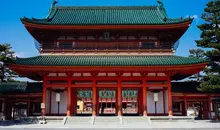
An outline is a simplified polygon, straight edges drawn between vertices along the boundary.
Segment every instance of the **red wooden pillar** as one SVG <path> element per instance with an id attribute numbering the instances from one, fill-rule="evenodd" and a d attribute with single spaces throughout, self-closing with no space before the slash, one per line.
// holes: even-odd
<path id="1" fill-rule="evenodd" d="M 30 95 L 28 95 L 28 104 L 27 102 L 28 105 L 27 116 L 30 116 Z"/>
<path id="2" fill-rule="evenodd" d="M 72 74 L 68 74 L 68 87 L 67 91 L 68 89 L 67 94 L 68 92 L 67 97 L 67 109 L 66 116 L 71 116 L 71 80 Z"/>
<path id="3" fill-rule="evenodd" d="M 117 94 L 118 92 L 118 98 L 117 96 L 118 100 L 117 98 L 118 110 L 118 116 L 122 116 L 122 93 L 121 80 L 118 80 L 118 89 Z"/>
<path id="4" fill-rule="evenodd" d="M 212 97 L 208 96 L 208 113 L 211 120 L 211 105 L 210 107 L 211 103 L 211 98 Z M 217 114 L 217 113 L 216 112 L 216 114 Z"/>
<path id="5" fill-rule="evenodd" d="M 138 88 L 138 111 L 139 115 L 143 115 L 143 93 L 142 90 L 143 92 L 142 88 Z"/>
<path id="6" fill-rule="evenodd" d="M 165 96 L 165 90 L 163 88 L 163 112 L 165 116 L 166 114 L 166 109 Z"/>
<path id="7" fill-rule="evenodd" d="M 7 117 L 7 110 L 6 112 L 7 108 L 7 104 L 6 106 L 7 102 L 7 97 L 5 97 L 4 100 L 4 116 L 6 121 Z"/>
<path id="8" fill-rule="evenodd" d="M 147 116 L 147 87 L 145 78 L 142 82 L 142 86 L 143 84 L 142 88 L 143 102 L 143 116 Z"/>
<path id="9" fill-rule="evenodd" d="M 97 93 L 96 84 L 96 80 L 93 80 L 92 91 L 92 116 L 96 116 L 96 115 L 97 109 L 96 111 L 97 107 Z"/>
<path id="10" fill-rule="evenodd" d="M 171 86 L 171 80 L 169 77 L 168 82 L 168 116 L 172 116 L 173 115 L 172 108 L 172 99 Z"/>
<path id="11" fill-rule="evenodd" d="M 184 97 L 184 109 L 185 113 L 184 111 L 185 114 L 183 115 L 187 116 L 187 100 L 185 94 Z"/>
<path id="12" fill-rule="evenodd" d="M 42 109 L 42 116 L 46 116 L 46 99 L 47 87 L 46 89 L 47 80 L 45 76 L 44 79 L 43 86 L 43 90 L 42 103 L 43 103 L 45 107 L 43 108 Z"/>
<path id="13" fill-rule="evenodd" d="M 52 101 L 52 90 L 50 90 L 50 97 L 49 101 L 50 99 L 49 106 L 49 115 L 51 115 L 51 111 Z"/>
<path id="14" fill-rule="evenodd" d="M 99 91 L 96 87 L 96 115 L 99 115 Z"/>
<path id="15" fill-rule="evenodd" d="M 71 106 L 72 112 L 71 110 L 71 115 L 76 115 L 77 113 L 77 92 L 76 88 L 71 88 L 71 92 L 72 96 L 71 95 L 72 99 L 71 97 L 72 101 L 71 99 L 72 105 Z"/>

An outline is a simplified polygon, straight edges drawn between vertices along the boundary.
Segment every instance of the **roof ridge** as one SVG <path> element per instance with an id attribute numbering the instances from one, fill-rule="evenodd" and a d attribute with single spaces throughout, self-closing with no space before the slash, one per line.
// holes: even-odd
<path id="1" fill-rule="evenodd" d="M 56 6 L 57 9 L 155 9 L 158 7 L 156 6 Z"/>

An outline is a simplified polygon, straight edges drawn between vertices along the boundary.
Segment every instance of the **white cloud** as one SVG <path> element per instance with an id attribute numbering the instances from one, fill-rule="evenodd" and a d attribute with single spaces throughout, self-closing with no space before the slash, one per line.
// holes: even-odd
<path id="1" fill-rule="evenodd" d="M 194 19 L 198 19 L 198 15 L 192 15 L 194 16 L 190 16 L 193 17 Z"/>
<path id="2" fill-rule="evenodd" d="M 16 51 L 15 56 L 21 58 L 27 57 L 27 53 L 25 52 L 17 52 Z"/>
<path id="3" fill-rule="evenodd" d="M 190 17 L 195 19 L 194 20 L 197 26 L 199 24 L 200 18 L 199 16 L 195 14 L 196 15 L 188 15 L 184 18 Z"/>
<path id="4" fill-rule="evenodd" d="M 198 19 L 199 18 L 198 15 L 191 15 L 193 16 L 188 15 L 184 17 L 186 18 L 190 16 L 191 18 Z"/>

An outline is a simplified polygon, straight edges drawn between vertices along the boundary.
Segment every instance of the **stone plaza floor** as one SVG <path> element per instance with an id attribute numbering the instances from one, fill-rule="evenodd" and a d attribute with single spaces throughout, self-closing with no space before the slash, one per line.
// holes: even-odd
<path id="1" fill-rule="evenodd" d="M 200 121 L 190 122 L 186 121 L 168 122 L 159 121 L 161 122 L 152 122 L 152 124 L 145 123 L 141 124 L 123 125 L 83 125 L 64 125 L 55 123 L 47 124 L 27 124 L 11 123 L 9 122 L 5 124 L 4 123 L 0 123 L 0 129 L 6 129 L 10 128 L 25 129 L 47 129 L 51 128 L 52 129 L 68 129 L 68 128 L 72 130 L 73 129 L 115 129 L 135 129 L 133 130 L 140 129 L 167 129 L 165 130 L 172 129 L 188 129 L 186 130 L 193 129 L 202 129 L 206 130 L 211 129 L 215 130 L 216 129 L 220 130 L 220 123 L 218 122 L 216 123 L 204 120 Z"/>

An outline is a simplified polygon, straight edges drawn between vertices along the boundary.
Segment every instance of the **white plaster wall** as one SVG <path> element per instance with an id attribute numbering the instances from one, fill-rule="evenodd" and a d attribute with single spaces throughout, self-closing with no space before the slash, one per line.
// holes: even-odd
<path id="1" fill-rule="evenodd" d="M 60 104 L 59 107 L 60 105 L 59 113 L 61 114 L 65 114 L 67 109 L 67 91 L 61 93 L 61 99 Z M 56 101 L 56 93 L 54 92 L 52 92 L 51 108 L 51 113 L 53 114 L 57 114 L 58 110 L 58 105 Z"/>
<path id="2" fill-rule="evenodd" d="M 153 94 L 152 92 L 148 92 L 147 95 L 147 112 L 150 113 L 154 114 L 155 112 L 155 104 Z M 158 93 L 159 97 L 159 101 L 157 103 L 157 111 L 158 115 L 160 113 L 164 113 L 163 104 L 163 93 L 162 91 Z M 165 91 L 165 113 L 167 113 L 168 107 L 168 102 L 167 91 Z"/>

